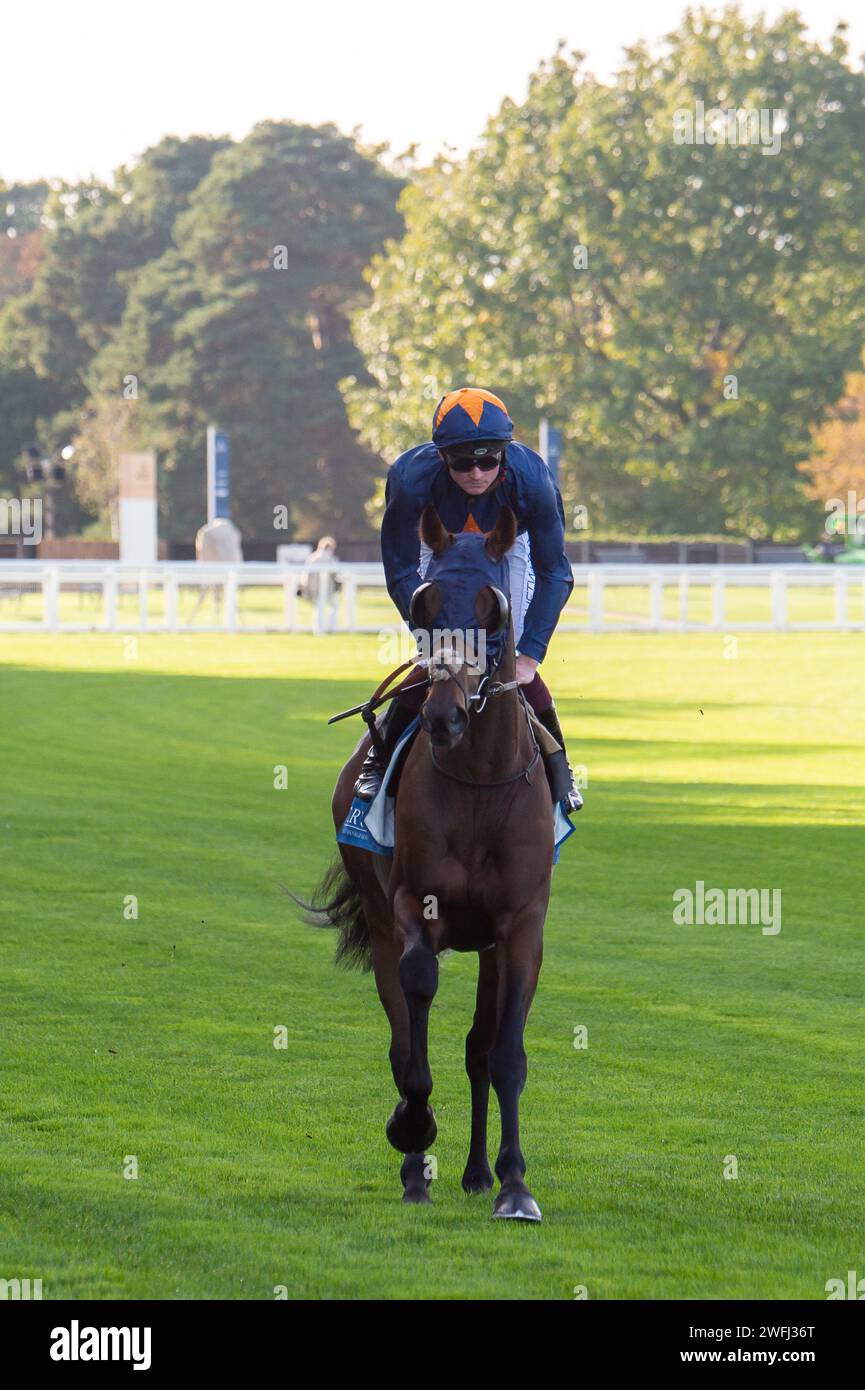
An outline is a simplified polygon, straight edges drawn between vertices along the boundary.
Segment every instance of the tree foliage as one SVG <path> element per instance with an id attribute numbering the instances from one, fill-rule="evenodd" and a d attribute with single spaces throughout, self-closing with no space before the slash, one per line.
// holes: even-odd
<path id="1" fill-rule="evenodd" d="M 750 22 L 734 9 L 720 17 L 690 12 L 656 52 L 633 46 L 613 83 L 603 84 L 584 72 L 581 57 L 562 49 L 533 76 L 525 103 L 505 102 L 475 150 L 461 164 L 438 160 L 401 197 L 406 230 L 371 266 L 372 304 L 358 313 L 354 327 L 374 383 L 344 382 L 350 418 L 374 448 L 392 455 L 429 434 L 429 411 L 442 391 L 470 381 L 502 392 L 524 438 L 533 440 L 542 414 L 563 424 L 566 434 L 566 500 L 587 505 L 592 522 L 629 522 L 658 529 L 782 534 L 801 525 L 809 512 L 797 466 L 810 452 L 811 428 L 839 393 L 865 338 L 865 177 L 865 80 L 850 68 L 840 28 L 826 50 L 808 40 L 796 15 Z M 682 111 L 694 114 L 702 107 L 771 113 L 782 139 L 776 154 L 760 143 L 685 143 L 677 141 Z"/>
<path id="2" fill-rule="evenodd" d="M 104 389 L 130 372 L 140 378 L 141 436 L 163 451 L 166 534 L 185 534 L 201 520 L 203 504 L 203 443 L 206 424 L 214 420 L 232 436 L 234 516 L 241 528 L 256 535 L 273 534 L 274 509 L 286 508 L 291 528 L 307 534 L 336 527 L 356 533 L 364 528 L 363 506 L 381 463 L 350 429 L 336 382 L 348 372 L 365 372 L 349 330 L 349 316 L 366 294 L 361 272 L 385 237 L 400 228 L 395 206 L 400 183 L 384 171 L 374 152 L 366 152 L 334 128 L 268 122 L 257 126 L 246 140 L 219 155 L 174 228 L 174 246 L 133 279 L 120 329 L 93 364 L 91 387 Z"/>
<path id="3" fill-rule="evenodd" d="M 373 490 L 380 462 L 349 427 L 337 381 L 348 373 L 366 377 L 347 322 L 367 292 L 361 274 L 375 250 L 401 227 L 395 206 L 402 181 L 384 170 L 378 150 L 365 150 L 335 129 L 266 121 L 237 145 L 225 139 L 165 139 L 132 168 L 119 168 L 109 186 L 97 182 L 50 188 L 41 211 L 41 258 L 29 283 L 19 277 L 0 324 L 0 361 L 25 373 L 7 388 L 51 384 L 51 415 L 32 392 L 30 430 L 39 431 L 52 449 L 73 434 L 82 441 L 80 499 L 108 517 L 112 465 L 105 450 L 121 417 L 125 444 L 159 449 L 162 535 L 189 536 L 204 518 L 204 454 L 206 425 L 214 420 L 232 434 L 235 517 L 248 534 L 273 534 L 273 508 L 282 506 L 306 535 L 320 529 L 364 530 L 363 504 Z"/>
<path id="4" fill-rule="evenodd" d="M 865 496 L 865 369 L 848 375 L 843 395 L 814 433 L 812 455 L 800 465 L 800 470 L 807 478 L 806 495 L 824 503 L 830 499 L 839 498 L 846 502 L 848 493 L 852 491 L 860 502 Z"/>

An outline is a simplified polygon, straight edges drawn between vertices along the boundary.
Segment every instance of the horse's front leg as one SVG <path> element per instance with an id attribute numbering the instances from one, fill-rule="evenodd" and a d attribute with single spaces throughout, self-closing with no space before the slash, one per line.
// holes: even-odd
<path id="1" fill-rule="evenodd" d="M 399 974 L 401 947 L 390 935 L 383 935 L 373 940 L 373 966 L 378 993 L 391 1027 L 389 1058 L 394 1082 L 401 1097 L 405 1097 L 404 1080 L 410 1054 L 410 1030 L 408 1009 Z M 406 1152 L 400 1171 L 403 1188 L 403 1201 L 410 1203 L 429 1203 L 429 1179 L 426 1155 L 422 1152 Z"/>
<path id="2" fill-rule="evenodd" d="M 427 932 L 419 901 L 404 889 L 399 887 L 394 898 L 394 918 L 397 934 L 405 945 L 399 961 L 398 976 L 408 1014 L 409 1044 L 408 1057 L 402 1076 L 401 1090 L 404 1098 L 396 1107 L 387 1124 L 387 1138 L 397 1150 L 407 1155 L 422 1154 L 434 1141 L 437 1131 L 434 1115 L 429 1103 L 432 1084 L 427 1052 L 429 1011 L 438 986 L 438 963 Z"/>
<path id="3" fill-rule="evenodd" d="M 493 1207 L 494 1217 L 540 1221 L 540 1209 L 524 1180 L 526 1166 L 519 1140 L 519 1100 L 526 1081 L 527 1062 L 523 1039 L 525 1024 L 535 991 L 542 958 L 543 913 L 533 912 L 500 924 L 495 947 L 498 974 L 496 1038 L 489 1056 L 490 1077 L 498 1099 L 501 1115 L 501 1145 L 494 1168 L 502 1186 Z"/>
<path id="4" fill-rule="evenodd" d="M 479 952 L 479 968 L 475 1012 L 472 1026 L 466 1038 L 465 1064 L 471 1087 L 471 1142 L 465 1170 L 462 1179 L 462 1187 L 469 1195 L 489 1191 L 494 1183 L 487 1156 L 487 1127 L 490 1080 L 489 1067 L 489 1053 L 496 1036 L 497 982 L 495 947 Z"/>

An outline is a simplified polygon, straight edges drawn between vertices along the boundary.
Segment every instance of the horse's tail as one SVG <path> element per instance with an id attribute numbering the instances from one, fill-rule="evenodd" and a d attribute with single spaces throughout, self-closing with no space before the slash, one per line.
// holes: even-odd
<path id="1" fill-rule="evenodd" d="M 346 871 L 341 859 L 337 858 L 330 866 L 313 894 L 312 902 L 306 902 L 292 893 L 289 894 L 303 911 L 304 920 L 311 925 L 327 928 L 335 928 L 339 933 L 334 962 L 348 969 L 356 968 L 368 972 L 373 961 L 368 927 L 358 889 Z"/>

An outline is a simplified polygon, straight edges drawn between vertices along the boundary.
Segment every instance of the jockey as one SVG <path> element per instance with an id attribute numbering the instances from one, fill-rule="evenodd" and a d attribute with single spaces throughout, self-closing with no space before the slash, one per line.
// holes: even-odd
<path id="1" fill-rule="evenodd" d="M 552 695 L 537 670 L 574 583 L 564 548 L 564 517 L 561 496 L 543 459 L 527 446 L 513 440 L 513 424 L 501 399 L 486 390 L 465 386 L 444 395 L 434 411 L 432 441 L 404 452 L 390 468 L 386 485 L 386 507 L 381 530 L 381 548 L 388 590 L 403 619 L 408 622 L 410 600 L 429 564 L 430 552 L 419 536 L 419 520 L 426 505 L 434 504 L 446 528 L 453 532 L 490 532 L 502 506 L 508 505 L 516 516 L 519 535 L 508 557 L 511 611 L 516 649 L 516 678 L 539 721 L 565 747 Z M 414 689 L 393 700 L 378 724 L 385 755 L 371 745 L 355 788 L 357 797 L 371 801 L 377 794 L 393 750 L 425 698 L 426 689 Z M 569 767 L 570 789 L 563 801 L 567 810 L 577 810 L 583 803 Z M 405 678 L 405 685 L 418 680 L 417 671 Z"/>

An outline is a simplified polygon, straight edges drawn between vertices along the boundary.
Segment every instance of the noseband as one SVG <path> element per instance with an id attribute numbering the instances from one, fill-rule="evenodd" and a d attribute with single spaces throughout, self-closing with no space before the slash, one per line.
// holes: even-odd
<path id="1" fill-rule="evenodd" d="M 444 655 L 431 657 L 428 663 L 429 679 L 431 684 L 450 679 L 456 684 L 462 695 L 467 715 L 472 713 L 472 704 L 477 706 L 476 713 L 481 713 L 485 707 L 488 699 L 518 688 L 518 682 L 514 680 L 506 683 L 492 681 L 492 672 L 487 672 L 482 676 L 477 691 L 470 694 L 460 675 L 460 670 L 466 663 L 457 664 L 448 660 Z"/>
<path id="2" fill-rule="evenodd" d="M 475 693 L 470 695 L 460 676 L 458 668 L 441 655 L 431 658 L 428 666 L 430 683 L 446 680 L 453 680 L 463 696 L 467 716 L 471 717 L 472 705 L 476 705 L 478 715 L 485 708 L 487 700 L 519 688 L 516 679 L 506 682 L 492 681 L 490 671 L 484 674 Z M 433 766 L 443 775 L 462 784 L 480 789 L 487 789 L 508 785 L 527 777 L 536 765 L 540 756 L 540 748 L 529 721 L 529 727 L 534 747 L 533 754 L 527 766 L 510 777 L 490 782 L 481 782 L 460 776 L 442 767 L 437 759 L 434 745 L 430 742 L 430 753 Z M 525 698 L 520 692 L 520 697 L 525 707 Z"/>

